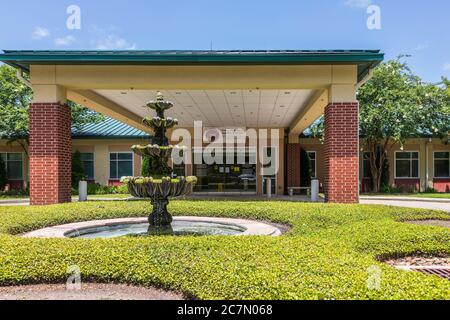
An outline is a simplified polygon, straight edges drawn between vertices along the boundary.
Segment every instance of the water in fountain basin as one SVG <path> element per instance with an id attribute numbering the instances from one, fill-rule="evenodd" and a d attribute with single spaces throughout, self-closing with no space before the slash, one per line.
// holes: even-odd
<path id="1" fill-rule="evenodd" d="M 127 236 L 143 236 L 166 235 L 185 236 L 190 235 L 199 236 L 212 235 L 235 236 L 243 234 L 246 230 L 245 228 L 233 225 L 223 224 L 208 222 L 184 221 L 174 221 L 170 229 L 165 228 L 159 229 L 153 227 L 149 228 L 149 223 L 133 224 L 125 224 L 119 225 L 98 227 L 85 229 L 67 234 L 66 236 L 70 238 L 82 238 L 87 239 L 106 238 L 113 238 Z"/>

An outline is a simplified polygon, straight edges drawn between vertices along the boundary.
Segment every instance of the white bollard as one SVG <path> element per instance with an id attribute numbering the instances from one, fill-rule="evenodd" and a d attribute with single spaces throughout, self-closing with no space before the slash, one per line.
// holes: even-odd
<path id="1" fill-rule="evenodd" d="M 79 202 L 83 202 L 87 201 L 87 181 L 80 181 L 79 184 Z"/>
<path id="2" fill-rule="evenodd" d="M 315 179 L 311 181 L 311 201 L 314 202 L 318 202 L 319 200 L 319 180 Z"/>
<path id="3" fill-rule="evenodd" d="M 270 199 L 272 198 L 272 180 L 271 178 L 267 178 L 266 181 L 266 190 L 267 198 Z"/>

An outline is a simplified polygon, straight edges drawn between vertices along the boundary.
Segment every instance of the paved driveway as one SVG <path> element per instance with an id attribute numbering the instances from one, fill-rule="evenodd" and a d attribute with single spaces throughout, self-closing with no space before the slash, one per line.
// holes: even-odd
<path id="1" fill-rule="evenodd" d="M 368 204 L 383 205 L 403 207 L 418 208 L 430 209 L 435 210 L 441 210 L 445 211 L 450 212 L 450 202 L 439 201 L 433 202 L 429 201 L 411 200 L 386 199 L 369 199 L 365 198 L 361 200 L 361 204 Z"/>

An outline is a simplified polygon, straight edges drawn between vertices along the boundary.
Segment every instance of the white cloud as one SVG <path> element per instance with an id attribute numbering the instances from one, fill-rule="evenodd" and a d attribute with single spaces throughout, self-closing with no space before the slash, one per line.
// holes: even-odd
<path id="1" fill-rule="evenodd" d="M 96 49 L 99 50 L 132 50 L 136 49 L 136 44 L 128 42 L 126 39 L 119 37 L 114 34 L 110 34 L 98 40 L 94 43 Z"/>
<path id="2" fill-rule="evenodd" d="M 450 62 L 446 62 L 445 64 L 444 62 L 443 69 L 446 71 L 450 71 Z"/>
<path id="3" fill-rule="evenodd" d="M 427 49 L 431 46 L 427 43 L 422 43 L 418 45 L 417 46 L 414 50 L 417 51 L 422 51 Z"/>
<path id="4" fill-rule="evenodd" d="M 56 38 L 54 41 L 54 43 L 55 45 L 60 47 L 63 46 L 68 46 L 72 44 L 76 41 L 75 37 L 74 37 L 70 35 L 66 35 L 68 36 Z"/>
<path id="5" fill-rule="evenodd" d="M 353 8 L 366 8 L 372 4 L 372 0 L 345 0 L 345 5 L 346 5 Z"/>
<path id="6" fill-rule="evenodd" d="M 35 27 L 32 34 L 33 39 L 38 40 L 40 40 L 46 38 L 50 36 L 50 33 L 48 29 L 41 27 L 37 26 L 39 27 Z"/>

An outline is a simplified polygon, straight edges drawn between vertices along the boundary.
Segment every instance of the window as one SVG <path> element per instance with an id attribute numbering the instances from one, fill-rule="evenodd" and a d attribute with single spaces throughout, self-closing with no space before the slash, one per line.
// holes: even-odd
<path id="1" fill-rule="evenodd" d="M 92 153 L 81 153 L 81 159 L 84 171 L 87 178 L 87 180 L 94 180 L 94 154 Z"/>
<path id="2" fill-rule="evenodd" d="M 450 152 L 434 152 L 434 174 L 435 178 L 449 178 L 450 176 Z"/>
<path id="3" fill-rule="evenodd" d="M 9 180 L 23 180 L 23 154 L 21 153 L 0 153 L 0 155 L 5 163 L 6 167 L 7 175 Z"/>
<path id="4" fill-rule="evenodd" d="M 419 178 L 419 152 L 395 152 L 395 161 L 396 165 L 395 170 L 396 174 L 396 178 Z"/>
<path id="5" fill-rule="evenodd" d="M 317 178 L 317 155 L 316 151 L 309 151 L 311 152 L 307 152 L 308 156 L 309 156 L 310 162 L 311 178 L 313 179 Z"/>
<path id="6" fill-rule="evenodd" d="M 133 176 L 133 153 L 110 153 L 110 179 L 118 180 L 125 176 Z"/>
<path id="7" fill-rule="evenodd" d="M 370 152 L 364 152 L 363 155 L 363 178 L 371 179 L 372 177 L 370 161 Z"/>
<path id="8" fill-rule="evenodd" d="M 174 177 L 184 177 L 186 175 L 186 171 L 185 169 L 186 167 L 184 163 L 180 164 L 174 164 L 173 167 L 173 173 Z"/>

